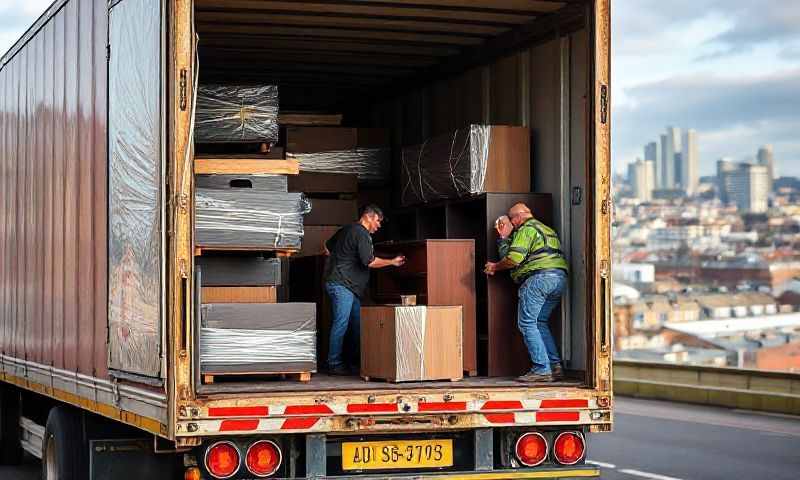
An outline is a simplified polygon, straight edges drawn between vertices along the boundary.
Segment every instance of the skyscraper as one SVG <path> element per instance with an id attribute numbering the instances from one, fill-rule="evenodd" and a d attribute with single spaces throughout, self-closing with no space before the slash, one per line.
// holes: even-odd
<path id="1" fill-rule="evenodd" d="M 680 176 L 679 176 L 681 187 L 685 190 L 687 195 L 692 196 L 696 191 L 699 183 L 698 162 L 698 155 L 697 134 L 694 129 L 689 129 L 684 133 L 683 138 L 680 160 Z"/>
<path id="2" fill-rule="evenodd" d="M 660 188 L 671 189 L 676 188 L 675 167 L 675 154 L 681 152 L 681 144 L 680 129 L 675 127 L 667 127 L 667 131 L 666 135 L 661 135 L 661 179 Z"/>
<path id="3" fill-rule="evenodd" d="M 660 181 L 661 161 L 660 151 L 658 142 L 650 142 L 644 146 L 644 160 L 653 162 L 654 172 L 654 187 L 659 189 L 661 185 Z"/>
<path id="4" fill-rule="evenodd" d="M 757 154 L 758 164 L 767 167 L 768 173 L 769 191 L 772 192 L 775 178 L 774 161 L 774 154 L 772 145 L 765 145 L 760 147 Z"/>

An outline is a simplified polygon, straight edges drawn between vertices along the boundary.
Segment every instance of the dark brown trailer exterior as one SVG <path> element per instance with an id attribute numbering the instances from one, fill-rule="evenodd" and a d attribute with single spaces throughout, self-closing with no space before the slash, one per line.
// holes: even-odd
<path id="1" fill-rule="evenodd" d="M 107 71 L 108 1 L 104 0 L 57 0 L 0 61 L 0 328 L 2 379 L 158 434 L 166 433 L 166 395 L 163 388 L 116 381 L 109 375 L 107 295 L 108 283 L 108 211 L 107 207 L 108 161 L 108 75 Z M 119 391 L 126 406 L 114 403 L 115 389 Z"/>

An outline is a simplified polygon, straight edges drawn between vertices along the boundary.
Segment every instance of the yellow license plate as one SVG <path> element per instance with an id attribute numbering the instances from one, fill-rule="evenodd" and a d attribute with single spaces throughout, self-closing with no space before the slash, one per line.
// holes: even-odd
<path id="1" fill-rule="evenodd" d="M 384 441 L 370 442 L 346 442 L 342 444 L 342 470 L 410 469 L 415 468 L 428 468 L 449 467 L 453 465 L 453 439 L 441 439 L 439 440 Z"/>

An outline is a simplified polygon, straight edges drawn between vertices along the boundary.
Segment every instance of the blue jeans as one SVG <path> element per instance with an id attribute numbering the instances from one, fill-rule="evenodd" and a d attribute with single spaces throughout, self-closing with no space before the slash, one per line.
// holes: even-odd
<path id="1" fill-rule="evenodd" d="M 550 315 L 555 307 L 559 304 L 567 285 L 567 273 L 561 270 L 550 270 L 530 276 L 525 280 L 519 289 L 518 320 L 518 327 L 522 334 L 532 362 L 532 372 L 536 374 L 551 374 L 551 364 L 555 364 L 561 361 L 555 341 L 548 325 Z"/>
<path id="2" fill-rule="evenodd" d="M 331 301 L 332 319 L 328 357 L 328 368 L 340 367 L 345 365 L 344 350 L 345 338 L 347 334 L 348 357 L 352 364 L 357 364 L 359 360 L 360 344 L 360 310 L 361 306 L 360 299 L 351 290 L 337 283 L 325 283 L 325 289 Z"/>

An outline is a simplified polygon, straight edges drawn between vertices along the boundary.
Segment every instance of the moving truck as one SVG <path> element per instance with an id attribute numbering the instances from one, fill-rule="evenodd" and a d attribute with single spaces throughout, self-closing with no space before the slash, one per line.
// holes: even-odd
<path id="1" fill-rule="evenodd" d="M 599 475 L 586 461 L 586 436 L 612 428 L 610 237 L 610 0 L 56 0 L 0 61 L 0 442 L 3 463 L 18 461 L 23 450 L 42 459 L 45 479 L 166 478 L 567 478 Z M 201 82 L 279 84 L 282 110 L 340 112 L 352 125 L 390 129 L 394 149 L 467 124 L 519 125 L 531 129 L 531 191 L 552 195 L 554 226 L 560 233 L 571 266 L 570 285 L 557 318 L 553 319 L 570 382 L 530 386 L 480 372 L 459 382 L 393 383 L 314 375 L 310 382 L 241 380 L 216 390 L 198 381 L 193 200 L 193 134 L 196 87 Z M 127 300 L 143 305 L 122 329 L 116 307 Z M 145 186 L 109 199 L 127 181 Z M 133 260 L 147 278 L 130 279 Z"/>

